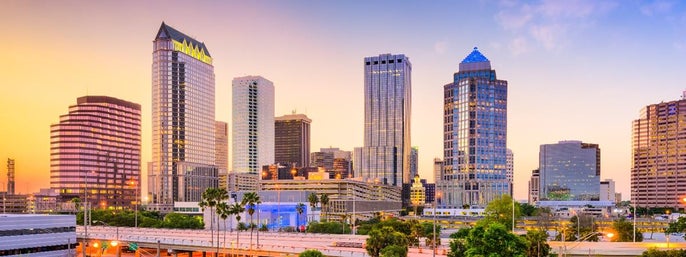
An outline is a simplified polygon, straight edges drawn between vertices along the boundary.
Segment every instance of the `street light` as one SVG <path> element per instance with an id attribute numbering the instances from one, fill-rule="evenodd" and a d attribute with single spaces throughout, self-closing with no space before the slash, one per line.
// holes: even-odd
<path id="1" fill-rule="evenodd" d="M 119 244 L 119 228 L 117 225 L 116 229 L 116 233 L 115 240 L 112 240 L 110 243 L 111 246 L 116 248 L 116 256 L 118 257 L 121 255 L 120 252 L 120 248 L 116 246 L 120 245 Z M 95 220 L 92 222 L 93 224 L 100 223 L 105 226 L 112 226 L 107 223 L 102 221 L 96 220 Z M 97 247 L 96 245 L 95 247 Z M 103 250 L 104 252 L 104 249 Z"/>
<path id="2" fill-rule="evenodd" d="M 84 222 L 84 238 L 82 247 L 83 249 L 83 257 L 87 257 L 86 251 L 86 247 L 88 236 L 88 220 L 90 215 L 88 215 L 90 203 L 88 200 L 87 196 L 88 186 L 88 181 L 87 181 L 90 176 L 91 173 L 94 173 L 94 171 L 89 171 L 91 172 L 85 172 L 84 175 L 84 198 L 83 202 L 84 210 L 83 218 Z"/>
<path id="3" fill-rule="evenodd" d="M 633 236 L 634 240 L 634 243 L 636 243 L 636 205 L 634 202 L 633 206 L 634 204 L 634 232 Z"/>
<path id="4" fill-rule="evenodd" d="M 432 242 L 433 248 L 433 257 L 437 256 L 436 255 L 436 218 L 437 214 L 436 211 L 436 207 L 441 196 L 441 193 L 439 192 L 435 192 L 434 206 L 433 217 L 433 238 Z"/>
<path id="5" fill-rule="evenodd" d="M 139 191 L 136 181 L 133 181 L 133 180 L 128 183 L 133 187 L 135 184 L 135 188 L 134 188 L 136 192 L 135 205 L 134 204 L 135 210 L 135 226 L 137 229 L 138 223 L 138 213 L 139 197 Z"/>
<path id="6" fill-rule="evenodd" d="M 600 232 L 596 231 L 589 234 L 588 234 L 582 238 L 581 238 L 574 242 L 578 243 L 577 244 L 569 248 L 566 247 L 566 242 L 564 239 L 564 232 L 563 235 L 563 245 L 564 249 L 562 253 L 562 256 L 566 256 L 568 250 L 570 250 L 576 247 L 581 244 L 584 240 L 586 240 L 595 235 L 601 234 L 605 234 L 607 237 L 611 239 L 614 235 L 614 234 L 610 232 L 606 233 L 604 232 Z"/>

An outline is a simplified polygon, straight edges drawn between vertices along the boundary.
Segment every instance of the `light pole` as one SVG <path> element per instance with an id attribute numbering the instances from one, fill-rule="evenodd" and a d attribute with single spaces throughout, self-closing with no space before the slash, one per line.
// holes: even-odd
<path id="1" fill-rule="evenodd" d="M 88 235 L 88 220 L 89 204 L 87 196 L 88 187 L 88 183 L 87 179 L 91 176 L 89 176 L 92 171 L 90 172 L 85 172 L 84 175 L 84 198 L 83 203 L 84 211 L 83 215 L 84 225 L 84 238 L 82 248 L 83 249 L 82 253 L 83 257 L 87 257 L 86 250 L 87 252 L 86 243 L 87 245 Z"/>
<path id="2" fill-rule="evenodd" d="M 633 237 L 634 239 L 634 243 L 636 243 L 636 205 L 634 202 L 634 233 Z"/>
<path id="3" fill-rule="evenodd" d="M 437 218 L 436 207 L 437 205 L 441 195 L 440 192 L 435 192 L 434 206 L 433 215 L 433 238 L 432 242 L 433 248 L 433 257 L 437 256 L 436 255 L 436 216 Z"/>
<path id="4" fill-rule="evenodd" d="M 610 232 L 610 233 L 599 232 L 595 231 L 597 232 L 593 232 L 581 238 L 576 241 L 575 240 L 576 244 L 569 248 L 567 248 L 564 239 L 564 233 L 563 235 L 563 239 L 564 251 L 562 252 L 562 256 L 566 256 L 568 250 L 570 250 L 580 245 L 582 241 L 586 240 L 595 235 L 601 234 L 605 234 L 607 237 L 611 239 L 614 235 L 614 234 Z"/>
<path id="5" fill-rule="evenodd" d="M 515 202 L 513 194 L 511 198 L 512 202 L 512 233 L 516 232 L 515 231 Z"/>
<path id="6" fill-rule="evenodd" d="M 133 187 L 136 192 L 134 208 L 135 208 L 135 226 L 137 229 L 138 223 L 138 213 L 139 197 L 139 192 L 138 183 L 135 182 L 137 181 L 130 181 L 129 185 L 130 184 Z"/>
<path id="7" fill-rule="evenodd" d="M 121 255 L 119 244 L 119 227 L 115 227 L 116 229 L 116 233 L 115 240 L 110 241 L 110 245 L 116 248 L 116 256 L 118 257 L 122 256 Z M 100 223 L 105 226 L 113 227 L 107 223 L 102 221 L 96 220 L 95 220 L 91 222 L 94 224 L 99 223 Z"/>
<path id="8" fill-rule="evenodd" d="M 351 218 L 352 222 L 352 234 L 355 235 L 356 233 L 356 195 L 354 189 L 350 183 L 346 183 L 348 188 L 353 188 L 351 191 L 353 199 L 353 213 Z"/>

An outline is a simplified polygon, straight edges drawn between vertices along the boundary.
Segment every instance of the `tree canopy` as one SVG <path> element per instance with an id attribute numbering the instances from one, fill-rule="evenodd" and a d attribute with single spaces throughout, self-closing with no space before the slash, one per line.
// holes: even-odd
<path id="1" fill-rule="evenodd" d="M 319 251 L 314 249 L 309 249 L 311 250 L 306 250 L 299 254 L 298 256 L 301 257 L 324 257 L 326 256 Z"/>
<path id="2" fill-rule="evenodd" d="M 613 220 L 612 229 L 615 235 L 611 239 L 612 242 L 633 242 L 633 232 L 634 228 L 633 223 L 629 221 L 623 217 L 619 219 L 614 221 Z M 636 242 L 641 242 L 643 239 L 643 235 L 640 230 L 636 229 Z"/>
<path id="3" fill-rule="evenodd" d="M 500 197 L 495 199 L 489 203 L 484 212 L 485 218 L 478 222 L 479 223 L 485 225 L 494 222 L 504 225 L 507 230 L 511 230 L 513 222 L 513 199 L 508 195 L 503 195 Z M 515 202 L 514 205 L 514 219 L 518 219 L 520 215 L 519 204 Z"/>
<path id="4" fill-rule="evenodd" d="M 397 257 L 406 257 L 407 250 L 408 246 L 408 241 L 406 235 L 400 232 L 396 231 L 393 227 L 386 226 L 379 229 L 373 229 L 371 230 L 367 239 L 365 248 L 368 254 L 372 257 L 379 257 L 383 249 L 389 246 L 394 246 L 394 248 L 400 247 L 405 249 L 405 255 L 400 255 Z M 396 254 L 398 253 L 397 249 L 388 249 L 385 253 L 388 254 L 392 253 Z"/>
<path id="5" fill-rule="evenodd" d="M 479 224 L 473 228 L 465 228 L 451 235 L 452 240 L 450 244 L 451 251 L 449 257 L 476 257 L 487 256 L 510 257 L 522 257 L 527 256 L 528 245 L 526 240 L 509 232 L 504 225 L 497 222 L 487 224 Z"/>

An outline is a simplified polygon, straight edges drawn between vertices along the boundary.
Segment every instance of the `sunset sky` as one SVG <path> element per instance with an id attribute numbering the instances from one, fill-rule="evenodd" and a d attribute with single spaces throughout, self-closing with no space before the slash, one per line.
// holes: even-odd
<path id="1" fill-rule="evenodd" d="M 6 190 L 6 158 L 16 158 L 17 191 L 26 193 L 49 187 L 49 127 L 82 95 L 107 95 L 142 104 L 143 117 L 143 175 L 151 156 L 151 83 L 152 41 L 162 21 L 206 44 L 213 58 L 216 77 L 216 120 L 231 122 L 231 79 L 238 76 L 261 75 L 275 83 L 277 116 L 296 111 L 312 118 L 312 150 L 330 146 L 350 150 L 363 144 L 363 58 L 383 53 L 406 54 L 412 63 L 412 145 L 419 146 L 420 176 L 432 179 L 432 159 L 442 156 L 442 116 L 443 86 L 451 81 L 460 61 L 476 46 L 490 59 L 499 79 L 509 81 L 508 112 L 508 144 L 515 156 L 515 198 L 526 199 L 530 171 L 537 168 L 539 145 L 565 140 L 580 140 L 601 145 L 602 179 L 613 178 L 624 199 L 628 199 L 631 159 L 631 122 L 638 117 L 640 109 L 649 104 L 679 99 L 686 86 L 682 81 L 686 70 L 686 6 L 681 1 L 562 1 L 361 1 L 9 1 L 0 2 L 0 167 L 0 191 Z"/>

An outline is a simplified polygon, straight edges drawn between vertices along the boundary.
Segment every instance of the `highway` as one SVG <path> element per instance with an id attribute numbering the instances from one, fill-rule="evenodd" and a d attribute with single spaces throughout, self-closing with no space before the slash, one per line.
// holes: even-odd
<path id="1" fill-rule="evenodd" d="M 257 244 L 257 230 L 253 234 L 253 246 L 250 245 L 250 231 L 243 231 L 239 233 L 239 244 L 236 239 L 237 232 L 226 232 L 226 244 L 223 239 L 224 234 L 220 231 L 220 253 L 238 253 L 242 255 L 281 256 L 295 255 L 307 249 L 316 249 L 328 256 L 368 257 L 364 248 L 342 247 L 333 246 L 334 242 L 362 245 L 368 236 L 354 235 L 343 235 L 294 233 L 260 232 L 259 248 Z M 207 230 L 157 229 L 151 228 L 112 227 L 104 226 L 88 226 L 88 233 L 89 242 L 105 240 L 117 240 L 123 243 L 136 242 L 140 247 L 153 248 L 156 256 L 158 244 L 163 256 L 166 249 L 171 249 L 175 252 L 216 252 L 217 243 L 215 231 L 215 239 L 211 240 L 211 232 Z M 424 249 L 420 252 L 416 247 L 409 251 L 414 256 L 431 256 L 431 251 Z M 77 226 L 77 236 L 80 242 L 84 236 L 84 230 L 82 226 Z M 437 255 L 443 255 L 447 247 L 443 246 L 438 250 Z M 443 243 L 447 245 L 447 239 L 443 239 Z"/>
<path id="2" fill-rule="evenodd" d="M 344 235 L 301 233 L 260 232 L 259 248 L 257 244 L 257 230 L 253 234 L 253 246 L 250 245 L 250 231 L 239 232 L 239 245 L 236 239 L 237 231 L 226 232 L 226 245 L 223 240 L 224 234 L 220 231 L 219 252 L 223 255 L 229 253 L 244 256 L 294 256 L 308 249 L 316 249 L 328 256 L 355 257 L 367 257 L 366 250 L 360 247 L 333 247 L 334 242 L 352 245 L 362 245 L 368 236 L 354 235 Z M 214 240 L 210 240 L 212 233 L 208 230 L 189 230 L 95 226 L 88 226 L 88 237 L 91 244 L 97 241 L 108 240 L 118 240 L 122 246 L 129 242 L 134 242 L 147 251 L 140 252 L 143 257 L 157 256 L 157 247 L 159 246 L 161 255 L 165 256 L 168 249 L 172 250 L 171 255 L 182 257 L 202 257 L 202 252 L 213 253 L 217 251 L 216 231 Z M 672 241 L 668 245 L 663 235 L 658 233 L 653 241 L 646 236 L 647 241 L 634 243 L 600 242 L 565 242 L 549 241 L 552 251 L 556 253 L 565 253 L 569 256 L 586 256 L 590 255 L 609 256 L 637 256 L 649 248 L 670 249 L 679 249 L 686 248 L 686 242 L 681 238 L 672 235 Z M 424 246 L 422 250 L 415 248 L 410 248 L 409 256 L 431 256 L 431 251 Z M 442 245 L 437 252 L 437 256 L 444 256 L 447 249 L 448 239 L 442 238 Z M 84 235 L 83 226 L 77 226 L 77 235 L 80 243 Z M 111 249 L 104 254 L 114 254 Z"/>

